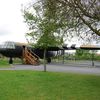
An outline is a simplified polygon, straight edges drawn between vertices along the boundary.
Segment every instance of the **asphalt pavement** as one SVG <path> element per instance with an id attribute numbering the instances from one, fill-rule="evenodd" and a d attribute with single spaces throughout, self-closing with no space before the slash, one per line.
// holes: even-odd
<path id="1" fill-rule="evenodd" d="M 91 74 L 100 75 L 100 66 L 98 63 L 99 66 L 91 66 L 90 64 L 84 65 L 86 64 L 69 64 L 55 63 L 50 63 L 52 64 L 47 64 L 47 68 L 46 66 L 47 71 L 52 72 L 62 72 L 67 73 L 65 72 L 69 73 L 67 72 L 76 73 L 87 74 Z M 8 68 L 0 68 L 0 70 L 33 70 L 40 71 L 44 71 L 44 65 L 43 64 L 37 65 L 39 66 L 29 65 L 15 64 L 14 65 L 10 65 L 12 66 Z"/>

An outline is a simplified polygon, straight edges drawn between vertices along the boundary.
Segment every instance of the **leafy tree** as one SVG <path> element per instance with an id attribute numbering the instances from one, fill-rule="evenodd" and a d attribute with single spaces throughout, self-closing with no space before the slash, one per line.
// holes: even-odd
<path id="1" fill-rule="evenodd" d="M 23 13 L 24 19 L 25 17 L 25 21 L 28 25 L 29 27 L 29 31 L 31 31 L 27 33 L 27 36 L 29 36 L 31 41 L 35 47 L 38 47 L 44 49 L 44 71 L 46 71 L 46 56 L 47 48 L 53 46 L 51 47 L 56 46 L 58 46 L 62 44 L 63 42 L 63 37 L 62 33 L 58 32 L 59 28 L 61 28 L 62 25 L 63 26 L 65 25 L 63 24 L 62 23 L 60 27 L 58 21 L 57 23 L 58 19 L 57 21 L 56 18 L 55 10 L 52 14 L 54 16 L 51 16 L 51 9 L 48 6 L 50 5 L 46 6 L 43 6 L 43 2 L 37 2 L 37 3 L 29 5 L 29 6 L 24 8 Z M 55 5 L 51 5 L 54 6 L 55 9 Z"/>
<path id="2" fill-rule="evenodd" d="M 84 50 L 78 49 L 77 51 L 76 49 L 75 57 L 78 59 L 89 59 L 91 56 L 89 51 L 91 50 Z"/>
<path id="3" fill-rule="evenodd" d="M 62 22 L 60 23 L 66 22 L 66 27 L 64 27 L 66 31 L 67 36 L 71 35 L 74 36 L 75 36 L 75 32 L 78 35 L 79 39 L 83 39 L 88 41 L 89 42 L 93 42 L 91 41 L 96 40 L 100 41 L 100 12 L 99 7 L 100 9 L 100 4 L 99 0 L 41 0 L 45 2 L 44 5 L 46 5 L 49 1 L 49 6 L 51 6 L 51 7 L 49 7 L 51 10 L 51 14 L 53 10 L 54 11 L 56 12 L 58 21 Z M 52 7 L 52 5 L 54 4 L 56 5 L 56 9 Z"/>
<path id="4" fill-rule="evenodd" d="M 92 59 L 92 56 L 94 59 L 94 56 L 96 60 L 96 56 L 97 50 L 87 50 L 77 49 L 75 54 L 75 58 L 80 59 L 84 60 L 83 59 L 87 60 Z"/>

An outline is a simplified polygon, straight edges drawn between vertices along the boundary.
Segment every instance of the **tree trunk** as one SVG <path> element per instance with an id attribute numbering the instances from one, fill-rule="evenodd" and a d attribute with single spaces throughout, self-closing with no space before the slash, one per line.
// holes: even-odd
<path id="1" fill-rule="evenodd" d="M 44 72 L 46 72 L 46 49 L 44 49 Z"/>

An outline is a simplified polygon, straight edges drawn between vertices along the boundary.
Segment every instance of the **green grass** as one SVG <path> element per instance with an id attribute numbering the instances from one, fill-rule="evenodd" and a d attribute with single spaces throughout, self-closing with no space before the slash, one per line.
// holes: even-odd
<path id="1" fill-rule="evenodd" d="M 9 59 L 7 58 L 0 58 L 0 68 L 11 67 L 9 63 Z M 16 58 L 17 59 L 13 59 L 13 63 L 16 64 L 21 64 L 23 62 L 21 60 Z"/>
<path id="2" fill-rule="evenodd" d="M 5 67 L 10 67 L 9 62 L 8 64 L 8 59 L 6 58 L 0 58 L 0 68 Z"/>
<path id="3" fill-rule="evenodd" d="M 63 73 L 43 72 L 25 71 L 0 71 L 0 100 L 100 100 L 100 76 L 90 75 L 86 75 Z"/>

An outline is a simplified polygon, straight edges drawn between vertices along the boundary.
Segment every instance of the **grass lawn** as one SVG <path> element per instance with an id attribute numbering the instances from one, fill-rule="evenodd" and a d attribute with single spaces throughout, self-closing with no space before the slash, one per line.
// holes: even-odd
<path id="1" fill-rule="evenodd" d="M 1 58 L 0 61 L 0 68 L 11 67 L 9 63 L 9 62 L 8 58 Z M 13 63 L 16 64 L 21 64 L 22 63 L 20 59 L 13 59 Z"/>
<path id="2" fill-rule="evenodd" d="M 5 59 L 1 58 L 0 61 L 0 68 L 5 67 L 10 67 L 10 65 L 8 63 L 7 59 L 3 58 Z"/>
<path id="3" fill-rule="evenodd" d="M 100 76 L 90 75 L 73 74 L 69 73 L 57 73 L 49 72 L 25 71 L 0 71 L 0 100 L 100 100 Z"/>

